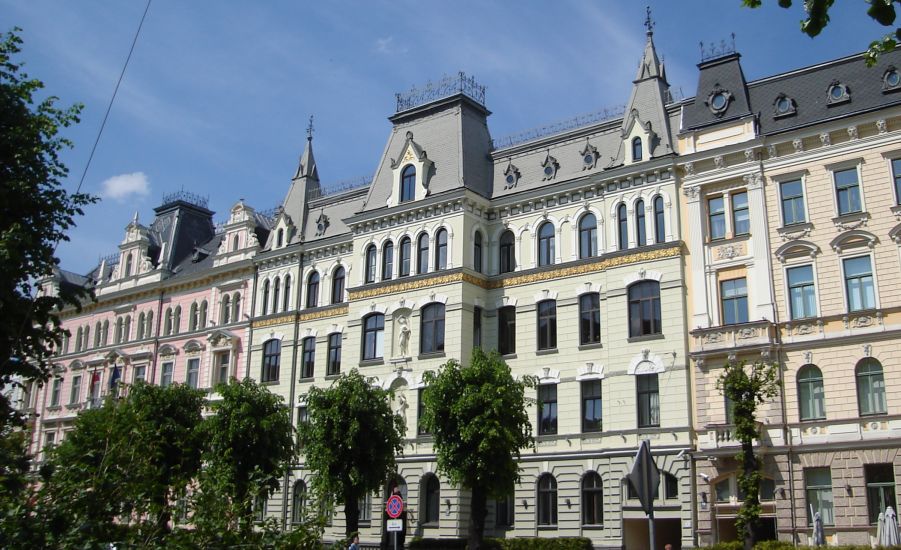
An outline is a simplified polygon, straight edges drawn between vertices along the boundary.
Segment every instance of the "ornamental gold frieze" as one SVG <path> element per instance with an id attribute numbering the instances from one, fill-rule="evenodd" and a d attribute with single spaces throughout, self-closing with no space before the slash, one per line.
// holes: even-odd
<path id="1" fill-rule="evenodd" d="M 268 327 L 276 325 L 294 323 L 297 314 L 291 314 L 278 317 L 258 320 L 255 320 L 252 325 L 252 328 L 261 328 Z"/>
<path id="2" fill-rule="evenodd" d="M 347 315 L 349 306 L 345 305 L 344 306 L 306 313 L 302 313 L 298 315 L 298 321 L 308 321 L 331 317 Z"/>
<path id="3" fill-rule="evenodd" d="M 348 289 L 349 301 L 357 300 L 375 297 L 384 295 L 421 289 L 434 286 L 464 281 L 464 275 L 461 271 L 455 273 L 411 281 L 403 282 L 372 288 Z M 485 281 L 474 283 L 484 287 Z M 469 276 L 470 278 L 475 279 L 475 277 Z"/>

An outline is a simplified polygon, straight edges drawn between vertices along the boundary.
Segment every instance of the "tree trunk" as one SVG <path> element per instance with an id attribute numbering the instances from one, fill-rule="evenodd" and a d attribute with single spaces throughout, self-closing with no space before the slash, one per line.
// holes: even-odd
<path id="1" fill-rule="evenodd" d="M 758 462 L 753 447 L 753 441 L 742 441 L 743 465 L 743 473 L 746 480 L 758 471 Z M 752 550 L 757 541 L 757 534 L 759 519 L 758 517 L 746 517 L 747 522 L 745 531 L 744 546 L 744 550 Z M 748 491 L 745 497 L 745 503 L 756 507 L 759 502 L 759 484 L 755 484 L 754 491 Z"/>
<path id="2" fill-rule="evenodd" d="M 345 534 L 349 537 L 359 530 L 359 500 L 352 495 L 345 494 L 344 498 L 345 502 L 344 511 L 346 527 Z"/>
<path id="3" fill-rule="evenodd" d="M 487 495 L 482 487 L 477 486 L 472 488 L 471 492 L 470 511 L 470 518 L 468 538 L 468 550 L 481 550 L 484 534 L 485 520 L 487 513 Z"/>

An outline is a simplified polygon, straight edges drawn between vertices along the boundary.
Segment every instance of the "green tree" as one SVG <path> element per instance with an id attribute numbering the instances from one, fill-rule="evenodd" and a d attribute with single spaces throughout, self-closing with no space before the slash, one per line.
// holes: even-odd
<path id="1" fill-rule="evenodd" d="M 835 0 L 804 0 L 803 4 L 806 14 L 800 25 L 801 31 L 811 37 L 816 37 L 830 22 L 829 12 L 833 5 Z M 895 3 L 901 3 L 901 0 L 868 0 L 867 15 L 883 26 L 890 27 L 894 25 L 896 17 Z M 901 28 L 896 27 L 894 32 L 887 34 L 881 38 L 871 42 L 865 55 L 866 65 L 871 66 L 875 64 L 880 54 L 894 50 L 901 38 Z M 741 0 L 746 7 L 756 8 L 762 5 L 762 0 Z M 791 8 L 793 0 L 778 0 L 778 5 L 783 8 Z"/>
<path id="2" fill-rule="evenodd" d="M 423 393 L 425 408 L 422 420 L 427 430 L 434 435 L 438 468 L 448 476 L 451 482 L 471 491 L 471 517 L 468 536 L 470 550 L 482 548 L 488 498 L 499 498 L 511 495 L 514 485 L 519 479 L 519 465 L 520 450 L 532 444 L 532 429 L 526 410 L 525 389 L 535 385 L 531 377 L 515 381 L 509 368 L 495 351 L 488 354 L 477 348 L 473 352 L 469 366 L 465 367 L 455 360 L 448 361 L 436 374 L 428 371 L 422 378 L 427 386 Z"/>
<path id="3" fill-rule="evenodd" d="M 78 305 L 78 299 L 85 295 L 67 286 L 61 286 L 57 292 L 35 295 L 35 284 L 51 274 L 58 263 L 55 253 L 57 243 L 68 239 L 66 232 L 73 227 L 75 216 L 83 214 L 82 208 L 97 199 L 86 194 L 65 192 L 61 183 L 69 171 L 59 158 L 61 151 L 72 146 L 71 142 L 58 134 L 59 130 L 79 121 L 80 105 L 63 108 L 57 107 L 58 98 L 50 96 L 39 101 L 36 97 L 44 87 L 40 80 L 30 78 L 22 70 L 22 63 L 13 59 L 20 51 L 22 41 L 18 34 L 21 30 L 17 28 L 0 36 L 0 313 L 0 388 L 24 379 L 45 379 L 49 372 L 49 356 L 67 332 L 61 327 L 57 311 L 67 304 Z"/>
<path id="4" fill-rule="evenodd" d="M 760 508 L 759 494 L 761 478 L 760 471 L 760 460 L 754 452 L 754 441 L 759 440 L 761 436 L 756 417 L 758 406 L 777 396 L 780 388 L 777 365 L 757 361 L 751 364 L 731 362 L 727 365 L 717 381 L 717 387 L 732 404 L 736 438 L 741 444 L 741 449 L 735 458 L 743 467 L 738 476 L 738 487 L 745 497 L 736 522 L 737 529 L 744 541 L 744 549 L 751 550 L 758 541 Z"/>
<path id="5" fill-rule="evenodd" d="M 307 397 L 309 422 L 301 427 L 299 436 L 306 458 L 306 465 L 314 472 L 313 487 L 316 493 L 344 505 L 347 535 L 358 531 L 359 513 L 359 500 L 369 493 L 376 492 L 395 469 L 395 455 L 402 452 L 402 441 L 405 431 L 404 420 L 390 409 L 389 392 L 373 385 L 371 379 L 365 378 L 355 369 L 343 375 L 328 388 L 312 388 Z"/>
<path id="6" fill-rule="evenodd" d="M 210 404 L 213 414 L 203 422 L 207 446 L 202 458 L 204 466 L 199 478 L 199 491 L 195 499 L 193 522 L 203 538 L 204 546 L 218 545 L 227 537 L 249 538 L 253 525 L 253 502 L 257 497 L 266 498 L 279 488 L 279 478 L 284 474 L 296 455 L 290 414 L 282 399 L 250 379 L 239 381 L 233 379 L 229 384 L 217 386 L 221 399 Z"/>

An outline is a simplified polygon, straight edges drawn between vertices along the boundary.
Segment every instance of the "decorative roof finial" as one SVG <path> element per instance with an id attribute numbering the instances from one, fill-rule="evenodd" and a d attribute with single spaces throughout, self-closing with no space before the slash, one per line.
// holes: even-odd
<path id="1" fill-rule="evenodd" d="M 139 218 L 139 214 L 137 210 L 134 212 L 133 222 L 136 226 L 138 223 Z"/>
<path id="2" fill-rule="evenodd" d="M 646 6 L 646 19 L 644 24 L 647 30 L 647 35 L 650 36 L 653 34 L 654 23 L 651 17 L 651 10 L 650 6 Z"/>
<path id="3" fill-rule="evenodd" d="M 307 128 L 307 137 L 308 141 L 311 141 L 312 139 L 314 129 L 313 122 L 313 115 L 310 115 L 309 120 L 309 122 Z"/>

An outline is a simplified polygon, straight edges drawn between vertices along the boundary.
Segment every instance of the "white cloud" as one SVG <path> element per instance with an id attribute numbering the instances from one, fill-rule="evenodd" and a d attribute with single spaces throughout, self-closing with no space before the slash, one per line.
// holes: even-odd
<path id="1" fill-rule="evenodd" d="M 116 175 L 102 182 L 101 187 L 101 197 L 108 199 L 113 199 L 119 202 L 124 202 L 132 197 L 143 197 L 148 195 L 150 191 L 150 185 L 148 177 L 142 172 L 137 172 L 133 173 Z"/>
<path id="2" fill-rule="evenodd" d="M 394 36 L 389 36 L 384 38 L 378 38 L 376 41 L 376 52 L 384 54 L 392 54 L 399 53 L 403 54 L 407 52 L 407 48 L 396 46 L 394 42 Z"/>

